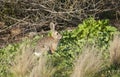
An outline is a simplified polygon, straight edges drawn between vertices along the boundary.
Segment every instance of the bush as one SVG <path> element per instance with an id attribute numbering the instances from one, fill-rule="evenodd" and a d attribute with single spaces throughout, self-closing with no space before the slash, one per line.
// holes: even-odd
<path id="1" fill-rule="evenodd" d="M 117 33 L 117 29 L 109 25 L 109 24 L 108 20 L 96 20 L 92 18 L 89 18 L 87 19 L 81 24 L 79 24 L 77 28 L 71 32 L 68 31 L 62 32 L 63 36 L 63 38 L 60 43 L 59 47 L 57 51 L 57 53 L 56 53 L 52 56 L 55 66 L 59 68 L 57 72 L 56 72 L 54 77 L 69 77 L 69 76 L 72 71 L 74 59 L 82 52 L 81 49 L 83 49 L 84 46 L 95 45 L 93 46 L 99 49 L 99 52 L 102 51 L 102 53 L 104 56 L 104 58 L 108 58 L 109 57 L 109 53 L 107 49 L 108 49 L 109 45 L 109 41 L 112 40 L 113 35 L 116 31 Z"/>

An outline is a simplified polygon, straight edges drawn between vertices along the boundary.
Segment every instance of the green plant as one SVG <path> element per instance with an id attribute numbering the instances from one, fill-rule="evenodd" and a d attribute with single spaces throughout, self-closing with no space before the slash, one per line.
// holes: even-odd
<path id="1" fill-rule="evenodd" d="M 93 18 L 89 18 L 84 21 L 83 22 L 83 23 L 78 25 L 78 28 L 73 31 L 72 33 L 72 37 L 76 38 L 78 40 L 83 39 L 87 40 L 87 42 L 97 43 L 99 47 L 105 46 L 105 43 L 107 45 L 109 41 L 110 39 L 111 41 L 113 34 L 118 30 L 114 27 L 110 26 L 108 20 L 96 20 Z"/>
<path id="2" fill-rule="evenodd" d="M 101 51 L 98 52 L 102 51 L 102 53 L 106 59 L 107 58 L 109 57 L 108 49 L 107 51 L 109 45 L 109 41 L 112 40 L 113 34 L 118 31 L 117 30 L 115 27 L 110 26 L 108 20 L 96 20 L 92 18 L 89 18 L 85 20 L 82 24 L 78 25 L 78 26 L 75 30 L 71 31 L 66 31 L 62 32 L 63 37 L 58 48 L 57 53 L 56 53 L 53 55 L 52 56 L 53 62 L 56 68 L 57 66 L 58 70 L 56 72 L 54 77 L 69 77 L 70 73 L 71 74 L 73 67 L 73 63 L 75 59 L 77 56 L 77 55 L 81 54 L 82 51 L 81 50 L 84 46 L 91 45 L 93 45 Z"/>
<path id="3" fill-rule="evenodd" d="M 107 50 L 109 45 L 109 41 L 112 40 L 113 36 L 114 33 L 118 31 L 117 30 L 116 28 L 111 26 L 110 24 L 109 26 L 109 21 L 107 20 L 96 20 L 93 18 L 89 18 L 85 20 L 85 22 L 84 20 L 82 24 L 79 24 L 78 28 L 73 31 L 72 33 L 72 37 L 76 38 L 78 40 L 86 40 L 81 42 L 87 43 L 86 42 L 93 45 L 97 45 L 95 46 L 97 47 L 101 50 L 106 52 L 103 53 L 106 58 L 109 56 L 107 56 L 108 52 Z"/>
<path id="4" fill-rule="evenodd" d="M 11 67 L 13 58 L 15 54 L 17 49 L 18 49 L 18 45 L 16 44 L 12 45 L 8 45 L 7 47 L 0 50 L 0 77 L 9 77 L 11 74 L 9 68 Z"/>

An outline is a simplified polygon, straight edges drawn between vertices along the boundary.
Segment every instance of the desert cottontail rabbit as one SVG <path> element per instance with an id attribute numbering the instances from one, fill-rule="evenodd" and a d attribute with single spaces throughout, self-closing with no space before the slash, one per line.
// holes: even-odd
<path id="1" fill-rule="evenodd" d="M 55 24 L 51 22 L 50 25 L 51 32 L 51 36 L 48 36 L 43 38 L 39 40 L 35 48 L 35 53 L 33 53 L 37 56 L 38 56 L 42 53 L 46 51 L 49 51 L 49 49 L 51 53 L 54 53 L 57 48 L 57 46 L 59 42 L 62 37 L 62 35 L 58 33 L 55 29 Z"/>

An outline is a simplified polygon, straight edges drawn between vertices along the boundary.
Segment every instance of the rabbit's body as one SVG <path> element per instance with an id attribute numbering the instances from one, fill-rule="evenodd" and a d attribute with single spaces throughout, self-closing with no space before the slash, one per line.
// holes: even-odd
<path id="1" fill-rule="evenodd" d="M 55 26 L 52 22 L 50 25 L 51 31 L 52 31 L 51 36 L 45 37 L 39 40 L 35 48 L 35 55 L 39 55 L 38 56 L 42 53 L 46 51 L 49 51 L 49 49 L 51 53 L 54 53 L 57 48 L 59 41 L 62 37 L 56 30 L 55 32 Z"/>

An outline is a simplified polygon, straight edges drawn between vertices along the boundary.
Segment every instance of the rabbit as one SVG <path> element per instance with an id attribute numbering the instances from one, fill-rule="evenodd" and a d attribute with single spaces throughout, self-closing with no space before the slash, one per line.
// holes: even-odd
<path id="1" fill-rule="evenodd" d="M 35 52 L 33 53 L 37 56 L 40 56 L 43 52 L 48 51 L 50 51 L 51 54 L 54 53 L 57 48 L 59 42 L 62 37 L 62 35 L 58 33 L 55 29 L 55 24 L 51 22 L 50 25 L 51 32 L 51 36 L 48 36 L 43 38 L 39 40 L 35 48 Z"/>

